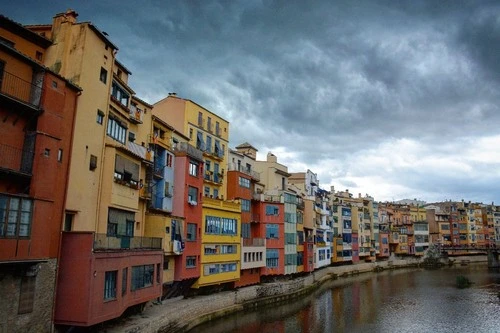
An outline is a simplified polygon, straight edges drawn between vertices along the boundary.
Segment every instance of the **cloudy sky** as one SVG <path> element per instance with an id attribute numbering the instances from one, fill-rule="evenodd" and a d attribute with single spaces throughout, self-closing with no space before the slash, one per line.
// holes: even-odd
<path id="1" fill-rule="evenodd" d="M 322 187 L 370 194 L 380 201 L 416 198 L 430 202 L 450 199 L 500 203 L 500 1 L 253 1 L 25 1 L 0 2 L 0 13 L 22 24 L 50 23 L 55 14 L 72 7 L 79 13 L 78 21 L 93 21 L 119 48 L 118 59 L 133 72 L 129 82 L 139 97 L 153 104 L 171 91 L 196 102 L 230 121 L 230 147 L 247 141 L 257 148 L 262 160 L 270 150 L 292 172 L 310 170 L 317 173 Z"/>

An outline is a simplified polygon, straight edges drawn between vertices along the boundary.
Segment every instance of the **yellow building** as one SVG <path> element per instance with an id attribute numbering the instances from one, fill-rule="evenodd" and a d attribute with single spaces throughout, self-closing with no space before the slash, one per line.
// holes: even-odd
<path id="1" fill-rule="evenodd" d="M 241 247 L 240 237 L 241 231 L 241 207 L 239 203 L 224 200 L 226 193 L 227 180 L 225 176 L 225 168 L 227 164 L 227 152 L 229 132 L 229 122 L 221 117 L 188 99 L 179 98 L 174 93 L 154 104 L 155 114 L 162 119 L 168 119 L 170 125 L 190 139 L 187 142 L 203 152 L 204 163 L 203 170 L 203 190 L 198 195 L 197 205 L 200 201 L 202 205 L 201 249 L 200 263 L 201 267 L 200 277 L 193 287 L 197 288 L 217 284 L 231 283 L 239 279 Z"/>
<path id="2" fill-rule="evenodd" d="M 240 279 L 240 253 L 241 247 L 240 243 L 241 233 L 241 207 L 239 202 L 234 202 L 226 201 L 210 198 L 203 198 L 202 236 L 201 267 L 201 274 L 199 280 L 192 286 L 195 288 L 218 284 L 234 282 Z"/>
<path id="3" fill-rule="evenodd" d="M 115 59 L 118 48 L 90 22 L 76 22 L 78 14 L 73 10 L 55 15 L 52 25 L 29 26 L 33 30 L 53 42 L 44 55 L 44 64 L 55 72 L 81 87 L 83 92 L 79 97 L 75 120 L 65 210 L 64 230 L 61 248 L 61 262 L 58 273 L 56 309 L 54 319 L 56 324 L 79 326 L 89 326 L 120 316 L 127 308 L 160 297 L 162 292 L 162 272 L 163 255 L 161 234 L 145 238 L 145 222 L 146 200 L 141 197 L 141 189 L 147 170 L 152 163 L 152 156 L 148 154 L 147 137 L 150 130 L 151 105 L 133 96 L 135 92 L 128 84 L 129 70 Z M 76 301 L 81 304 L 80 311 L 67 311 Z"/>

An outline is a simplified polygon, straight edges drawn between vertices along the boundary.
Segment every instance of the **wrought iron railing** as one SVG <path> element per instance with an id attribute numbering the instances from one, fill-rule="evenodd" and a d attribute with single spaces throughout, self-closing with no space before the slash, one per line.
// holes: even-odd
<path id="1" fill-rule="evenodd" d="M 18 148 L 3 144 L 0 144 L 0 157 L 1 155 L 0 164 L 1 168 L 13 170 L 23 172 L 21 173 L 31 174 L 33 162 L 34 154 L 32 151 L 20 149 Z"/>
<path id="2" fill-rule="evenodd" d="M 0 93 L 7 96 L 35 107 L 39 107 L 43 89 L 42 90 L 41 84 L 38 86 L 15 75 L 8 72 L 4 71 L 3 76 L 0 81 Z"/>
<path id="3" fill-rule="evenodd" d="M 162 238 L 152 237 L 129 236 L 121 235 L 111 236 L 104 234 L 96 233 L 94 240 L 94 249 L 101 250 L 129 249 L 162 249 Z"/>

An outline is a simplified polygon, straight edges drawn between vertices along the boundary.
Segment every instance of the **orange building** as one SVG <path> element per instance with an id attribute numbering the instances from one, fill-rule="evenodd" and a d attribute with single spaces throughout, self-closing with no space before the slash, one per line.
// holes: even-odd
<path id="1" fill-rule="evenodd" d="M 10 331 L 51 331 L 57 261 L 64 210 L 75 109 L 80 88 L 41 65 L 47 48 L 52 42 L 0 15 L 0 118 L 0 233 L 0 270 L 2 274 L 0 281 L 0 311 L 3 315 L 2 326 Z"/>
<path id="2" fill-rule="evenodd" d="M 257 194 L 257 190 L 261 191 L 262 186 L 258 183 L 260 180 L 260 174 L 253 170 L 257 150 L 247 142 L 236 147 L 236 150 L 229 150 L 229 159 L 227 177 L 227 195 L 229 200 L 239 200 L 241 204 L 241 264 L 240 279 L 234 283 L 238 287 L 259 283 L 261 272 L 266 264 L 266 239 L 264 231 L 259 222 L 259 214 L 252 214 L 252 208 L 256 201 L 253 198 L 253 193 Z"/>

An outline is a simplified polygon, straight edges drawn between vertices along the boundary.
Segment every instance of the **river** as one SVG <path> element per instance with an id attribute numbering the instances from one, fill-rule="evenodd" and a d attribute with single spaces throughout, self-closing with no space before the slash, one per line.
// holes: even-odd
<path id="1" fill-rule="evenodd" d="M 280 333 L 365 332 L 413 332 L 475 332 L 500 332 L 500 272 L 488 270 L 485 263 L 466 266 L 450 267 L 435 270 L 413 269 L 400 269 L 340 278 L 326 283 L 315 293 L 298 300 L 253 311 L 231 315 L 196 327 L 189 333 L 255 333 Z M 456 278 L 461 274 L 473 282 L 471 288 L 461 289 L 456 288 Z"/>

